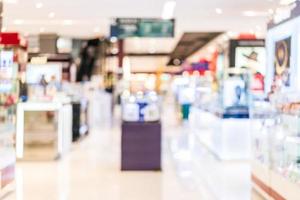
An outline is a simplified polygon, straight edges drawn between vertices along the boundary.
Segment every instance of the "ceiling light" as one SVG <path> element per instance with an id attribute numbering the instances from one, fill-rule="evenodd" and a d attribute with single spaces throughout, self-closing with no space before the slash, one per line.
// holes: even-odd
<path id="1" fill-rule="evenodd" d="M 227 34 L 229 38 L 236 38 L 238 35 L 238 33 L 233 31 L 228 31 Z"/>
<path id="2" fill-rule="evenodd" d="M 176 5 L 176 1 L 169 1 L 165 2 L 163 9 L 162 18 L 167 20 L 170 19 L 174 18 L 174 13 Z"/>
<path id="3" fill-rule="evenodd" d="M 111 37 L 110 40 L 111 43 L 116 43 L 118 39 L 117 37 Z"/>
<path id="4" fill-rule="evenodd" d="M 95 27 L 94 30 L 95 33 L 99 33 L 100 32 L 100 28 L 99 27 Z"/>
<path id="5" fill-rule="evenodd" d="M 217 14 L 222 14 L 223 12 L 223 10 L 219 8 L 216 8 L 215 10 Z"/>
<path id="6" fill-rule="evenodd" d="M 115 47 L 116 48 L 112 48 L 111 51 L 112 54 L 115 55 L 119 53 L 119 49 Z"/>
<path id="7" fill-rule="evenodd" d="M 55 17 L 55 13 L 54 12 L 50 12 L 48 15 L 49 18 L 54 18 Z"/>
<path id="8" fill-rule="evenodd" d="M 256 29 L 260 31 L 261 29 L 262 31 L 262 27 L 258 25 L 257 24 Z"/>
<path id="9" fill-rule="evenodd" d="M 179 66 L 181 64 L 181 60 L 177 58 L 176 57 L 173 61 L 173 63 L 175 66 Z"/>
<path id="10" fill-rule="evenodd" d="M 273 9 L 269 9 L 268 12 L 271 16 L 272 15 L 274 14 L 274 10 Z"/>
<path id="11" fill-rule="evenodd" d="M 18 0 L 3 0 L 4 3 L 13 4 L 17 4 L 18 2 Z"/>
<path id="12" fill-rule="evenodd" d="M 17 19 L 12 22 L 16 25 L 20 25 L 24 23 L 24 20 L 20 19 Z"/>
<path id="13" fill-rule="evenodd" d="M 43 7 L 43 3 L 39 2 L 40 3 L 36 3 L 35 7 L 38 9 L 39 9 Z"/>
<path id="14" fill-rule="evenodd" d="M 257 11 L 252 11 L 248 10 L 250 11 L 244 11 L 243 14 L 244 16 L 249 17 L 262 17 L 270 15 L 269 14 L 269 12 Z"/>
<path id="15" fill-rule="evenodd" d="M 280 0 L 280 5 L 289 5 L 297 1 L 295 0 Z"/>
<path id="16" fill-rule="evenodd" d="M 251 34 L 255 34 L 255 31 L 252 29 L 250 29 L 249 32 Z"/>
<path id="17" fill-rule="evenodd" d="M 73 23 L 73 21 L 71 20 L 64 20 L 63 23 L 63 25 L 72 25 Z"/>
<path id="18" fill-rule="evenodd" d="M 256 16 L 256 12 L 252 11 L 247 11 L 243 12 L 243 15 L 248 17 L 252 17 Z"/>
<path id="19" fill-rule="evenodd" d="M 45 32 L 45 28 L 43 27 L 40 28 L 40 33 L 44 33 Z"/>

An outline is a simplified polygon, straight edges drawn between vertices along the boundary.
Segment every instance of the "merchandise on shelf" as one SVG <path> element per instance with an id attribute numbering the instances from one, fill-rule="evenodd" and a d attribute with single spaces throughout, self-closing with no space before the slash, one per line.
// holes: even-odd
<path id="1" fill-rule="evenodd" d="M 159 121 L 160 119 L 160 104 L 158 95 L 154 92 L 149 92 L 145 94 L 139 92 L 135 95 L 133 95 L 129 94 L 125 92 L 122 96 L 122 117 L 123 121 L 130 122 L 152 122 Z"/>
<path id="2" fill-rule="evenodd" d="M 299 31 L 298 27 L 300 23 L 299 13 L 300 9 L 300 4 L 297 0 L 291 8 L 289 18 L 279 22 L 277 18 L 268 24 L 268 28 L 266 48 L 269 53 L 267 57 L 267 70 L 265 82 L 265 88 L 268 95 L 269 102 L 268 109 L 264 109 L 261 105 L 253 109 L 252 116 L 253 128 L 256 127 L 254 133 L 253 147 L 254 159 L 252 167 L 252 177 L 254 188 L 263 195 L 268 198 L 281 199 L 299 199 L 300 194 L 299 190 L 300 178 L 300 114 L 299 77 L 299 60 L 297 55 L 299 51 L 299 46 L 297 42 L 299 39 Z M 257 113 L 264 117 L 259 118 Z"/>
<path id="3" fill-rule="evenodd" d="M 89 87 L 82 83 L 65 83 L 62 85 L 62 89 L 71 99 L 73 120 L 72 122 L 73 142 L 78 140 L 82 137 L 88 134 L 89 130 L 88 113 L 89 101 L 87 91 Z"/>
<path id="4" fill-rule="evenodd" d="M 253 107 L 252 116 L 253 148 L 253 153 L 254 157 L 252 173 L 255 186 L 258 183 L 254 180 L 259 180 L 285 198 L 290 199 L 294 194 L 300 195 L 299 191 L 294 189 L 298 187 L 300 183 L 300 101 L 300 97 L 296 92 L 291 93 L 277 93 L 272 97 L 270 102 L 258 103 Z M 280 187 L 282 184 L 286 184 L 290 193 L 283 191 Z M 261 177 L 261 173 L 269 174 L 269 176 Z"/>
<path id="5" fill-rule="evenodd" d="M 0 197 L 4 187 L 10 185 L 14 180 L 14 173 L 16 157 L 15 155 L 14 144 L 15 125 L 16 119 L 16 104 L 18 100 L 19 92 L 19 84 L 17 79 L 20 74 L 24 72 L 27 61 L 27 54 L 26 50 L 27 46 L 26 40 L 25 40 L 17 33 L 1 33 L 0 36 L 1 39 L 0 44 Z"/>
<path id="6" fill-rule="evenodd" d="M 61 89 L 62 77 L 62 65 L 59 63 L 49 63 L 45 64 L 31 64 L 27 65 L 26 76 L 26 82 L 28 89 L 28 95 L 27 99 L 30 101 L 49 101 L 53 100 L 53 99 Z"/>

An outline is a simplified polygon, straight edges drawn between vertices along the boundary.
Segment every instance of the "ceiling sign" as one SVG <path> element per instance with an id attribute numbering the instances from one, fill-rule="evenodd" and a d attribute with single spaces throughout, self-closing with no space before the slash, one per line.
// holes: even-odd
<path id="1" fill-rule="evenodd" d="M 118 18 L 113 21 L 113 22 L 111 26 L 111 37 L 116 37 L 121 39 L 131 37 L 174 37 L 175 20 L 174 19 L 168 20 L 151 18 L 147 19 L 139 18 Z"/>

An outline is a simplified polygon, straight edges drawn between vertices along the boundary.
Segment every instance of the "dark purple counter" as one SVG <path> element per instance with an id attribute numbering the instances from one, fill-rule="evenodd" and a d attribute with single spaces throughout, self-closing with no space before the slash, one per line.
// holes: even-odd
<path id="1" fill-rule="evenodd" d="M 132 122 L 122 122 L 122 131 L 121 154 L 121 170 L 161 170 L 161 123 L 159 122 L 150 123 Z"/>

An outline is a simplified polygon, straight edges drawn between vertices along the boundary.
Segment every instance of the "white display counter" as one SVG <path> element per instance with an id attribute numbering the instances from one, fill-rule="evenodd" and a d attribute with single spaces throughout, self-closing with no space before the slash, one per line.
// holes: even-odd
<path id="1" fill-rule="evenodd" d="M 14 172 L 16 159 L 15 156 L 15 151 L 13 145 L 14 145 L 13 140 L 13 136 L 15 132 L 15 128 L 13 124 L 7 123 L 5 124 L 0 124 L 0 200 L 3 194 L 7 192 L 6 188 L 13 183 L 15 174 Z"/>
<path id="2" fill-rule="evenodd" d="M 26 160 L 41 160 L 56 159 L 64 155 L 70 148 L 72 141 L 72 108 L 69 100 L 62 100 L 64 101 L 46 102 L 33 102 L 19 103 L 17 107 L 17 124 L 16 149 L 17 159 Z M 30 120 L 26 119 L 32 115 Z"/>
<path id="3" fill-rule="evenodd" d="M 251 155 L 251 146 L 250 119 L 225 119 L 220 116 L 216 113 L 209 112 L 195 107 L 192 107 L 189 120 L 193 132 L 204 146 L 208 148 L 216 157 L 222 160 L 249 160 Z"/>

